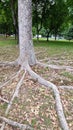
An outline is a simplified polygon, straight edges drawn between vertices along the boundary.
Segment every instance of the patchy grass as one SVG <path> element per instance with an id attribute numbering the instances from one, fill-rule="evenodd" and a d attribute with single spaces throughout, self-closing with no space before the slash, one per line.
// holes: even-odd
<path id="1" fill-rule="evenodd" d="M 46 42 L 42 41 L 41 40 L 38 44 L 35 40 L 34 42 L 34 46 L 39 49 L 36 50 L 38 51 L 42 49 L 44 51 L 45 51 L 43 54 L 42 56 L 42 53 L 40 58 L 44 58 L 44 55 L 43 57 L 44 53 L 45 53 L 45 57 L 49 57 L 47 56 L 52 57 L 58 58 L 62 59 L 65 55 L 65 58 L 70 59 L 68 58 L 72 58 L 73 50 L 73 42 L 69 42 L 65 41 L 66 42 L 62 41 L 48 41 L 50 42 L 44 41 Z"/>
<path id="2" fill-rule="evenodd" d="M 57 116 L 55 108 L 55 103 L 53 93 L 50 89 L 44 88 L 44 86 L 39 84 L 38 83 L 31 80 L 30 76 L 26 75 L 26 77 L 24 80 L 24 82 L 20 90 L 19 96 L 20 97 L 15 99 L 8 115 L 8 118 L 12 119 L 21 123 L 24 123 L 29 124 L 33 126 L 35 130 L 61 130 Z M 50 59 L 45 61 L 45 62 L 49 61 L 49 64 L 64 65 L 72 66 L 73 68 L 73 44 L 72 42 L 62 41 L 52 41 L 46 42 L 45 40 L 43 41 L 41 40 L 38 44 L 35 39 L 34 42 L 35 52 L 42 52 L 36 55 L 39 60 L 42 59 L 46 58 Z M 42 67 L 36 66 L 32 68 L 35 72 L 39 74 L 46 79 L 53 82 L 54 83 L 59 87 L 61 85 L 72 85 L 73 87 L 73 72 L 70 73 L 64 70 L 55 70 L 47 68 L 43 69 Z M 0 60 L 3 61 L 5 60 L 10 61 L 14 60 L 18 57 L 19 51 L 18 52 L 18 47 L 15 40 L 9 39 L 5 40 L 1 40 L 0 43 Z M 62 102 L 64 107 L 64 111 L 70 128 L 70 130 L 73 130 L 73 92 L 71 91 L 60 90 Z M 2 95 L 5 99 L 10 100 L 15 89 L 18 79 L 19 81 L 19 76 L 17 79 L 13 80 L 12 84 L 7 86 L 2 89 Z M 9 68 L 5 68 L 4 70 L 3 66 L 1 69 L 0 67 L 0 82 L 6 81 L 12 74 L 18 71 L 18 68 L 11 67 Z M 7 105 L 6 103 L 2 102 L 0 102 L 0 115 L 4 115 L 4 110 L 6 109 Z M 13 128 L 8 126 L 6 126 L 6 130 L 13 130 Z M 17 130 L 16 127 L 15 130 Z"/>
<path id="3" fill-rule="evenodd" d="M 63 72 L 60 74 L 72 80 L 73 82 L 73 74 L 65 71 L 66 72 Z"/>
<path id="4" fill-rule="evenodd" d="M 11 45 L 16 45 L 17 44 L 17 40 L 13 39 L 1 39 L 0 42 L 0 46 L 4 46 Z"/>

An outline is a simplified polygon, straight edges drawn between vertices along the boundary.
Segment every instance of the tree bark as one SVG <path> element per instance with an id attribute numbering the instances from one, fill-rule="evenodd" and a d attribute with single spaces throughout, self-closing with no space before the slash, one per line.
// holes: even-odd
<path id="1" fill-rule="evenodd" d="M 32 38 L 32 6 L 31 8 L 32 4 L 32 0 L 18 0 L 18 15 L 19 29 L 19 42 L 20 54 L 18 59 L 18 63 L 21 65 L 25 60 L 25 59 L 29 59 L 28 60 L 29 65 L 35 65 L 36 63 L 35 53 L 34 52 Z"/>

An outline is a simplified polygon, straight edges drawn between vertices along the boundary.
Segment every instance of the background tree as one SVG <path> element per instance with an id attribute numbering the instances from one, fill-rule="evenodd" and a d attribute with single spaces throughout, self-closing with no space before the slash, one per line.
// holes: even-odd
<path id="1" fill-rule="evenodd" d="M 17 0 L 16 1 L 12 0 L 8 2 L 11 2 L 9 3 L 10 5 L 12 16 L 14 28 L 15 36 L 16 36 L 17 36 L 19 40 L 18 34 L 18 9 Z M 16 38 L 16 37 L 15 37 L 15 38 Z"/>
<path id="2" fill-rule="evenodd" d="M 4 2 L 1 1 L 0 4 L 0 14 L 1 12 L 0 17 L 0 31 L 3 33 L 7 35 L 8 34 L 12 34 L 14 30 L 13 26 L 11 13 L 9 5 L 9 2 L 8 1 Z M 9 14 L 9 12 L 10 12 L 10 13 Z M 1 31 L 1 30 L 2 30 L 3 31 Z"/>
<path id="3" fill-rule="evenodd" d="M 55 0 L 55 3 L 51 6 L 50 11 L 49 20 L 50 18 L 50 25 L 49 25 L 51 28 L 53 35 L 54 33 L 55 39 L 56 41 L 56 37 L 57 35 L 60 31 L 60 29 L 66 18 L 68 13 L 68 10 L 66 4 L 64 0 L 58 1 L 60 0 Z"/>
<path id="4" fill-rule="evenodd" d="M 4 17 L 5 21 L 5 22 L 2 20 L 2 23 L 6 23 L 4 24 L 6 25 L 2 25 L 6 28 L 7 32 L 7 33 L 14 34 L 15 34 L 15 39 L 17 35 L 18 37 L 18 13 L 17 0 L 16 1 L 12 0 L 11 1 L 9 0 L 3 0 L 5 1 L 1 1 L 0 6 L 1 16 Z M 2 14 L 2 12 L 3 12 L 3 13 Z M 7 31 L 7 29 L 8 29 L 8 30 Z"/>
<path id="5" fill-rule="evenodd" d="M 67 40 L 72 40 L 73 38 L 73 26 L 69 28 L 68 32 L 66 32 L 65 37 Z"/>
<path id="6" fill-rule="evenodd" d="M 47 12 L 48 7 L 49 8 L 51 2 L 48 0 L 33 0 L 33 26 L 37 27 L 36 28 L 37 36 L 37 40 L 39 37 L 38 38 L 39 34 L 39 33 L 43 26 L 43 23 L 45 19 Z"/>

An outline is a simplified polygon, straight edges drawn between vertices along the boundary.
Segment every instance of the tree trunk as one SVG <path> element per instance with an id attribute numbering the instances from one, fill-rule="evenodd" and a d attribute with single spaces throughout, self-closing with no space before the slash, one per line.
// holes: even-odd
<path id="1" fill-rule="evenodd" d="M 19 39 L 18 30 L 18 22 L 17 13 L 18 15 L 17 10 L 14 9 L 14 3 L 15 5 L 14 0 L 11 0 L 10 3 L 11 10 L 12 14 L 13 23 L 15 31 L 15 40 L 17 37 L 17 43 L 19 43 Z"/>
<path id="2" fill-rule="evenodd" d="M 49 40 L 49 33 L 48 31 L 47 38 L 47 43 Z"/>
<path id="3" fill-rule="evenodd" d="M 56 40 L 56 34 L 55 36 L 55 42 Z"/>
<path id="4" fill-rule="evenodd" d="M 37 27 L 37 43 L 39 40 L 39 35 L 38 24 Z"/>
<path id="5" fill-rule="evenodd" d="M 55 31 L 55 41 L 57 38 L 57 31 Z"/>
<path id="6" fill-rule="evenodd" d="M 18 0 L 18 6 L 19 4 L 18 9 L 18 15 L 19 29 L 19 47 L 20 51 L 19 60 L 18 61 L 20 65 L 27 59 L 29 64 L 32 65 L 36 64 L 36 60 L 33 46 L 32 39 L 32 15 L 31 17 L 32 13 L 32 6 L 31 8 L 32 4 L 32 0 L 27 0 L 29 1 L 25 0 Z"/>

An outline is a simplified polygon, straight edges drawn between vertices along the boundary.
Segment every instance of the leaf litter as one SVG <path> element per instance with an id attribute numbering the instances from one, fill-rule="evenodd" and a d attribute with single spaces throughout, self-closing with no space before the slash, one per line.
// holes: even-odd
<path id="1" fill-rule="evenodd" d="M 33 81 L 29 75 L 27 74 L 23 84 L 21 88 L 20 89 L 19 97 L 15 99 L 13 103 L 9 113 L 7 117 L 8 118 L 21 123 L 25 123 L 30 125 L 34 127 L 35 130 L 61 130 L 57 116 L 55 108 L 55 102 L 54 98 L 53 93 L 51 90 L 46 88 L 42 85 L 42 86 L 38 83 Z M 54 83 L 58 86 L 65 85 L 69 85 L 73 86 L 72 74 L 69 71 L 67 75 L 65 71 L 66 70 L 55 70 L 47 68 L 43 69 L 42 67 L 36 66 L 32 68 L 35 72 L 39 74 L 46 79 Z M 63 106 L 64 108 L 65 115 L 70 128 L 70 130 L 73 130 L 73 92 L 70 90 L 62 90 L 59 88 Z M 0 56 L 1 60 L 10 60 L 8 61 L 14 60 L 14 56 L 16 52 L 16 56 L 17 58 L 18 54 L 16 50 L 19 50 L 16 48 L 8 46 L 8 51 L 7 48 L 0 47 L 0 51 L 5 50 L 5 53 Z M 2 89 L 2 96 L 9 101 L 11 98 L 17 83 L 17 81 L 20 79 L 16 79 L 11 84 L 7 86 Z M 0 68 L 0 82 L 2 82 L 8 80 L 10 75 L 11 75 L 16 72 L 17 72 L 18 68 L 11 67 L 9 68 Z M 7 104 L 1 101 L 0 102 L 0 115 L 4 116 L 4 112 L 7 106 Z M 20 130 L 17 128 L 12 128 L 11 126 L 7 125 L 6 124 L 5 130 Z M 51 58 L 53 60 L 57 58 L 54 56 L 49 58 Z M 66 63 L 62 61 L 62 64 L 65 65 Z M 40 56 L 36 56 L 40 59 L 41 55 L 39 54 Z M 44 54 L 44 57 L 48 56 L 46 55 L 48 54 Z M 60 55 L 58 55 L 58 60 L 60 57 Z M 63 61 L 65 58 L 64 56 Z M 59 64 L 61 64 L 60 61 Z M 68 61 L 67 64 L 68 66 Z"/>

